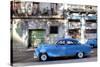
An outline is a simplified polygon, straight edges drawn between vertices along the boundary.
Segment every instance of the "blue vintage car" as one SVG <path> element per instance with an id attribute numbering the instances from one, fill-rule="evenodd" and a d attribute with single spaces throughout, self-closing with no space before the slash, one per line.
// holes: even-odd
<path id="1" fill-rule="evenodd" d="M 55 44 L 39 44 L 39 45 L 35 50 L 33 53 L 34 54 L 34 58 L 37 58 L 41 61 L 45 61 L 49 59 L 51 57 L 56 57 L 71 56 L 77 56 L 79 58 L 84 58 L 82 57 L 87 56 L 91 54 L 91 47 L 88 45 L 82 44 L 78 42 L 80 41 L 73 39 L 62 39 L 58 40 L 59 41 Z"/>
<path id="2" fill-rule="evenodd" d="M 94 48 L 95 47 L 97 47 L 97 39 L 95 38 L 93 39 L 88 39 L 86 43 L 87 44 Z"/>

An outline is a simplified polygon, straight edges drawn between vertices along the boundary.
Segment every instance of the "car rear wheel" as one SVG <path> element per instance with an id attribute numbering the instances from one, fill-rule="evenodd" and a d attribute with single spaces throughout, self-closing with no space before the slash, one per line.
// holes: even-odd
<path id="1" fill-rule="evenodd" d="M 41 53 L 39 59 L 41 61 L 46 61 L 48 59 L 48 55 L 45 53 Z"/>
<path id="2" fill-rule="evenodd" d="M 84 53 L 82 52 L 78 52 L 77 55 L 78 58 L 83 58 L 84 57 Z"/>

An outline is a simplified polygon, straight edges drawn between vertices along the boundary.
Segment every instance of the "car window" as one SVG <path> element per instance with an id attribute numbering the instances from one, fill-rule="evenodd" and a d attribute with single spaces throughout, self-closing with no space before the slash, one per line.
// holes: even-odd
<path id="1" fill-rule="evenodd" d="M 67 44 L 73 44 L 73 42 L 71 41 L 67 41 Z"/>
<path id="2" fill-rule="evenodd" d="M 56 43 L 59 45 L 65 45 L 65 40 L 61 40 Z"/>
<path id="3" fill-rule="evenodd" d="M 80 44 L 76 41 L 69 40 L 65 42 L 67 43 L 65 44 L 70 45 L 76 45 Z"/>

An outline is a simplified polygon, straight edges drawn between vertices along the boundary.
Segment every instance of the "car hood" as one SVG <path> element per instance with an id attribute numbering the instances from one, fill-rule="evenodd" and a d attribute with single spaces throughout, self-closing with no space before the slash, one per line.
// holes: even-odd
<path id="1" fill-rule="evenodd" d="M 89 44 L 86 43 L 81 45 L 86 46 L 92 48 Z"/>

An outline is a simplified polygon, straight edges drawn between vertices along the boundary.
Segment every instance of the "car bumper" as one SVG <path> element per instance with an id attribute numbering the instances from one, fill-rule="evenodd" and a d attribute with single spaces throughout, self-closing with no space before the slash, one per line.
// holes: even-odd
<path id="1" fill-rule="evenodd" d="M 89 52 L 92 54 L 95 52 L 92 50 Z"/>
<path id="2" fill-rule="evenodd" d="M 38 57 L 36 53 L 35 52 L 33 56 L 34 58 L 35 59 L 39 58 Z"/>
<path id="3" fill-rule="evenodd" d="M 85 53 L 85 56 L 89 56 L 95 52 L 92 50 L 89 52 Z"/>

